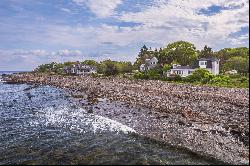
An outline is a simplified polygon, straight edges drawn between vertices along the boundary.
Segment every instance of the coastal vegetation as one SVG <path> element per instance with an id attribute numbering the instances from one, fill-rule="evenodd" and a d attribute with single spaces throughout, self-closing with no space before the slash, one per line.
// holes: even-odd
<path id="1" fill-rule="evenodd" d="M 121 75 L 125 76 L 127 72 L 128 73 L 132 73 L 134 79 L 148 79 L 161 80 L 171 82 L 190 84 L 206 85 L 217 86 L 230 87 L 249 88 L 249 48 L 244 47 L 232 48 L 224 48 L 218 51 L 213 51 L 211 47 L 206 46 L 201 50 L 197 50 L 194 44 L 184 41 L 178 41 L 173 43 L 168 44 L 166 47 L 153 50 L 144 45 L 141 49 L 136 60 L 133 64 L 131 62 L 107 60 L 99 62 L 92 60 L 86 60 L 82 62 L 78 62 L 86 65 L 90 65 L 96 67 L 99 75 L 109 76 L 114 75 Z M 213 75 L 208 71 L 204 69 L 198 69 L 190 75 L 186 77 L 182 77 L 178 75 L 167 77 L 165 73 L 171 68 L 173 64 L 186 65 L 194 66 L 198 58 L 209 58 L 214 57 L 220 59 L 220 75 Z M 51 73 L 60 74 L 65 75 L 64 68 L 70 66 L 77 62 L 67 62 L 61 63 L 51 62 L 53 63 L 40 65 L 34 72 Z M 139 72 L 140 65 L 144 63 L 146 59 L 153 58 L 151 57 L 155 57 L 159 60 L 157 66 L 153 69 L 143 72 Z M 227 73 L 232 70 L 236 70 L 238 74 L 229 74 Z"/>

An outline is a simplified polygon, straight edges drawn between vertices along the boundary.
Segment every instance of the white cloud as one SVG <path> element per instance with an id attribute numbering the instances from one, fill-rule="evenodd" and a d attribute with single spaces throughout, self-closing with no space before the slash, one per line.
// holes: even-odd
<path id="1" fill-rule="evenodd" d="M 61 10 L 67 13 L 72 13 L 72 11 L 70 9 L 66 8 L 61 8 Z"/>
<path id="2" fill-rule="evenodd" d="M 112 20 L 116 19 L 122 22 L 140 23 L 130 27 L 125 27 L 98 23 L 94 25 L 88 24 L 88 26 L 80 24 L 74 25 L 59 24 L 43 21 L 43 23 L 30 25 L 23 23 L 14 24 L 10 22 L 2 20 L 0 23 L 0 32 L 1 36 L 0 41 L 4 43 L 23 43 L 29 46 L 44 46 L 40 48 L 54 50 L 55 48 L 60 51 L 49 52 L 42 50 L 17 50 L 10 52 L 4 52 L 0 50 L 0 58 L 1 56 L 0 66 L 6 66 L 8 64 L 16 68 L 27 67 L 35 67 L 39 64 L 55 61 L 59 62 L 64 61 L 89 59 L 102 60 L 109 58 L 117 60 L 132 60 L 136 57 L 140 47 L 145 43 L 149 43 L 159 47 L 178 40 L 185 40 L 194 43 L 200 50 L 205 44 L 215 49 L 219 49 L 223 47 L 240 46 L 248 44 L 249 34 L 244 34 L 232 37 L 232 34 L 238 34 L 242 27 L 249 28 L 249 0 L 206 0 L 202 1 L 194 0 L 155 0 L 154 6 L 149 6 L 137 12 L 119 11 L 119 14 L 116 13 L 117 6 L 122 3 L 122 0 L 74 0 L 75 4 L 86 6 L 99 17 L 105 17 L 112 16 Z M 208 16 L 199 14 L 199 9 L 206 9 L 212 5 L 216 5 L 225 8 L 218 13 Z"/>
<path id="3" fill-rule="evenodd" d="M 236 42 L 230 39 L 230 35 L 239 32 L 243 26 L 249 28 L 249 15 L 248 0 L 206 0 L 202 1 L 192 0 L 155 0 L 154 5 L 138 12 L 128 12 L 124 11 L 117 15 L 112 16 L 120 21 L 138 23 L 140 24 L 132 27 L 120 27 L 115 25 L 101 24 L 84 26 L 80 24 L 76 25 L 55 24 L 29 25 L 23 26 L 21 24 L 17 30 L 16 26 L 10 26 L 0 22 L 0 25 L 6 29 L 0 30 L 4 33 L 7 30 L 13 34 L 17 34 L 14 41 L 10 38 L 5 38 L 4 40 L 12 43 L 17 42 L 34 43 L 38 45 L 46 43 L 52 47 L 76 49 L 80 50 L 84 49 L 96 51 L 94 50 L 104 43 L 109 43 L 110 48 L 117 46 L 125 47 L 129 45 L 137 45 L 138 47 L 144 43 L 152 43 L 159 46 L 164 46 L 169 43 L 179 40 L 186 40 L 194 43 L 198 48 L 202 48 L 206 44 L 212 47 L 218 48 L 223 45 L 228 47 Z M 79 5 L 85 5 L 92 6 L 93 12 L 101 12 L 106 11 L 97 8 L 108 8 L 105 10 L 111 10 L 111 16 L 114 10 L 123 0 L 72 0 Z M 224 7 L 231 7 L 226 10 L 223 10 L 219 13 L 209 16 L 198 14 L 199 9 L 206 9 L 212 5 Z M 98 13 L 102 16 L 107 15 Z"/>
<path id="4" fill-rule="evenodd" d="M 238 46 L 239 46 L 243 44 L 249 40 L 249 34 L 243 34 L 245 35 L 241 35 L 237 37 L 232 37 L 228 38 L 228 42 L 229 41 L 233 44 L 231 45 Z"/>
<path id="5" fill-rule="evenodd" d="M 81 6 L 85 4 L 96 16 L 103 18 L 103 17 L 107 17 L 112 16 L 116 7 L 122 3 L 122 0 L 73 0 L 76 4 L 81 5 Z"/>
<path id="6" fill-rule="evenodd" d="M 65 49 L 63 50 L 59 50 L 58 52 L 54 52 L 54 55 L 65 56 L 78 56 L 82 55 L 82 52 L 79 50 L 71 50 Z"/>
<path id="7" fill-rule="evenodd" d="M 249 0 L 212 0 L 208 1 L 186 0 L 185 1 L 181 0 L 159 0 L 155 1 L 155 5 L 143 11 L 137 12 L 129 12 L 115 18 L 122 20 L 121 21 L 138 23 L 142 24 L 138 28 L 138 33 L 143 32 L 145 40 L 158 41 L 163 44 L 173 40 L 180 40 L 178 39 L 187 40 L 193 42 L 199 47 L 202 47 L 203 44 L 208 44 L 214 46 L 217 44 L 222 43 L 226 41 L 230 34 L 240 31 L 242 27 L 249 27 Z M 231 7 L 226 10 L 221 10 L 219 13 L 209 16 L 198 14 L 199 9 L 206 9 L 213 5 L 224 7 Z"/>
<path id="8" fill-rule="evenodd" d="M 0 62 L 1 70 L 11 70 L 15 69 L 22 70 L 31 70 L 35 68 L 39 65 L 46 63 L 55 62 L 76 61 L 80 61 L 84 59 L 85 58 L 82 53 L 81 51 L 77 50 L 67 50 L 69 49 L 48 52 L 50 51 L 41 50 L 37 49 L 38 50 L 27 50 L 17 49 L 15 50 L 0 50 L 0 54 L 1 60 Z"/>

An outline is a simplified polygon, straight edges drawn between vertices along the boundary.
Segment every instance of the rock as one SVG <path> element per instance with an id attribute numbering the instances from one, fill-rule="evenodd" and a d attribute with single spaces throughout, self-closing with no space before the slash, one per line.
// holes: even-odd
<path id="1" fill-rule="evenodd" d="M 179 120 L 178 123 L 179 125 L 184 126 L 186 125 L 183 121 Z"/>
<path id="2" fill-rule="evenodd" d="M 170 117 L 166 115 L 162 115 L 161 118 L 162 118 L 166 119 Z"/>
<path id="3" fill-rule="evenodd" d="M 230 131 L 230 135 L 231 133 L 232 135 L 237 137 L 241 137 L 241 132 L 233 129 Z"/>
<path id="4" fill-rule="evenodd" d="M 88 108 L 87 111 L 87 113 L 93 113 L 93 109 L 92 108 Z"/>

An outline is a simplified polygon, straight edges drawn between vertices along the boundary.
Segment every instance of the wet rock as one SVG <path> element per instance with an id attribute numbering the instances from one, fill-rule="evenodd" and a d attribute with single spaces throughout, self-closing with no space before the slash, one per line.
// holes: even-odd
<path id="1" fill-rule="evenodd" d="M 215 130 L 211 130 L 209 131 L 213 134 L 216 134 L 218 132 Z"/>
<path id="2" fill-rule="evenodd" d="M 241 132 L 233 129 L 230 131 L 230 135 L 231 133 L 232 135 L 237 137 L 241 137 Z"/>
<path id="3" fill-rule="evenodd" d="M 228 131 L 229 130 L 229 126 L 225 125 L 224 124 L 223 128 Z"/>
<path id="4" fill-rule="evenodd" d="M 87 111 L 87 113 L 93 113 L 93 109 L 92 108 L 88 108 Z"/>
<path id="5" fill-rule="evenodd" d="M 186 125 L 185 122 L 184 122 L 180 120 L 178 122 L 179 125 L 184 126 Z"/>
<path id="6" fill-rule="evenodd" d="M 30 95 L 32 94 L 28 92 L 27 95 L 27 96 L 30 100 L 33 96 L 34 95 Z"/>
<path id="7" fill-rule="evenodd" d="M 225 132 L 221 131 L 217 131 L 217 133 L 221 135 L 223 137 L 227 137 L 228 136 Z"/>
<path id="8" fill-rule="evenodd" d="M 71 105 L 71 108 L 76 109 L 78 107 L 75 105 Z"/>
<path id="9" fill-rule="evenodd" d="M 194 131 L 198 132 L 202 132 L 202 130 L 197 128 L 195 128 Z"/>
<path id="10" fill-rule="evenodd" d="M 10 104 L 6 106 L 10 108 L 13 107 L 14 105 L 15 104 Z"/>
<path id="11" fill-rule="evenodd" d="M 166 119 L 170 117 L 167 115 L 162 115 L 161 118 L 162 118 Z"/>
<path id="12" fill-rule="evenodd" d="M 185 125 L 188 127 L 192 127 L 193 126 L 191 122 L 189 122 Z"/>

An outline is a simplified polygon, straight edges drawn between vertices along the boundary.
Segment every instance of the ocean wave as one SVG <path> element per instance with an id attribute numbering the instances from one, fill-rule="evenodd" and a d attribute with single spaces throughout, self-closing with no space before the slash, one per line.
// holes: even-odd
<path id="1" fill-rule="evenodd" d="M 121 132 L 126 134 L 131 133 L 135 133 L 137 132 L 133 129 L 116 121 L 112 120 L 108 118 L 97 115 L 87 113 L 87 111 L 83 109 L 79 108 L 75 109 L 68 107 L 64 106 L 60 108 L 49 107 L 38 111 L 37 112 L 37 117 L 38 115 L 37 121 L 30 122 L 34 125 L 44 124 L 46 126 L 61 127 L 65 129 L 69 129 L 71 131 L 76 131 L 81 133 L 85 133 L 91 131 L 95 133 L 108 131 L 120 133 L 118 132 Z"/>

